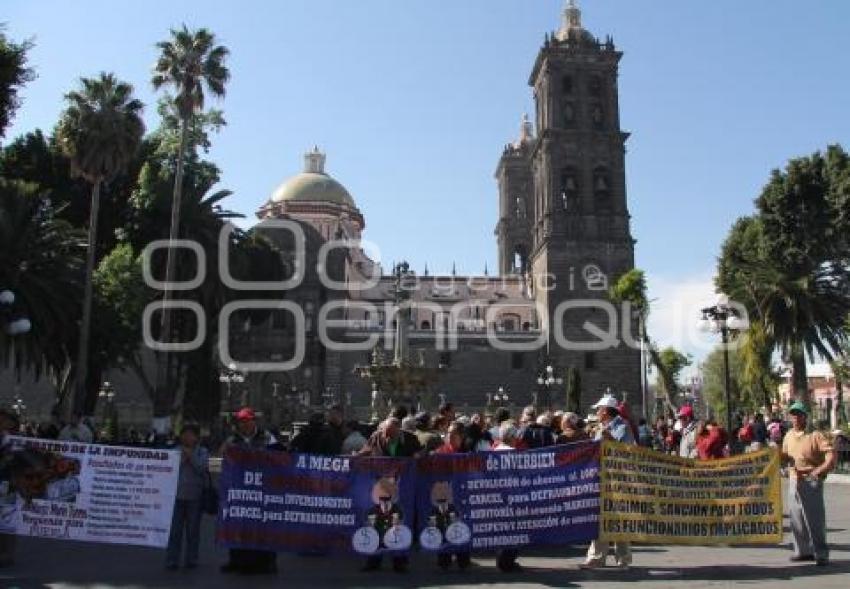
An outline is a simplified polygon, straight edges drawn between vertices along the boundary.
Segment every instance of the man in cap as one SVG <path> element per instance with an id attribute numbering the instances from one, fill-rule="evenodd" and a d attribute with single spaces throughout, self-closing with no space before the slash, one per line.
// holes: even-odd
<path id="1" fill-rule="evenodd" d="M 595 438 L 597 441 L 605 439 L 627 444 L 636 444 L 630 424 L 619 415 L 619 401 L 611 395 L 604 395 L 594 406 L 599 423 Z M 602 539 L 598 539 L 591 542 L 585 562 L 580 567 L 584 569 L 592 569 L 605 567 L 609 549 L 609 541 Z M 627 569 L 631 565 L 632 557 L 629 542 L 614 542 L 616 566 L 621 569 Z"/>
<path id="2" fill-rule="evenodd" d="M 698 424 L 694 419 L 694 412 L 692 406 L 686 405 L 679 409 L 678 416 L 681 426 L 680 432 L 681 436 L 679 443 L 679 456 L 685 458 L 698 458 L 697 442 L 698 430 Z"/>
<path id="3" fill-rule="evenodd" d="M 823 485 L 828 473 L 835 467 L 837 457 L 831 442 L 823 433 L 816 431 L 810 433 L 806 432 L 808 412 L 807 407 L 800 401 L 795 401 L 789 408 L 790 419 L 792 427 L 783 440 L 782 453 L 783 459 L 791 463 L 789 471 L 789 505 L 794 554 L 790 560 L 794 562 L 813 561 L 819 566 L 826 566 L 829 562 L 823 492 Z"/>
<path id="4" fill-rule="evenodd" d="M 250 407 L 244 407 L 235 414 L 235 431 L 225 442 L 222 448 L 221 455 L 226 458 L 227 450 L 231 447 L 238 447 L 257 450 L 278 450 L 282 449 L 276 438 L 268 431 L 258 426 L 254 410 Z M 222 573 L 258 574 L 273 574 L 277 572 L 276 552 L 238 549 L 230 549 L 228 562 L 220 567 Z"/>

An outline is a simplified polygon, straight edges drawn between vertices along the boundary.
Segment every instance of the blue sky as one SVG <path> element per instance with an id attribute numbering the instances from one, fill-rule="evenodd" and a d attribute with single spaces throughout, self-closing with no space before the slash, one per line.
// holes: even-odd
<path id="1" fill-rule="evenodd" d="M 23 93 L 24 104 L 6 138 L 38 127 L 51 129 L 62 107 L 62 97 L 80 76 L 111 70 L 134 85 L 147 105 L 148 127 L 156 126 L 155 97 L 148 82 L 157 42 L 178 24 L 209 27 L 231 50 L 232 81 L 221 105 L 229 125 L 215 140 L 210 156 L 224 171 L 222 186 L 235 191 L 230 207 L 251 216 L 278 184 L 302 169 L 302 153 L 315 143 L 328 153 L 328 171 L 349 189 L 367 219 L 366 237 L 380 247 L 385 261 L 407 258 L 418 271 L 427 263 L 432 271 L 482 272 L 485 262 L 496 268 L 497 190 L 493 175 L 503 145 L 516 137 L 521 113 L 533 110 L 528 75 L 544 35 L 557 27 L 563 0 L 286 0 L 278 2 L 150 2 L 137 3 L 4 0 L 0 18 L 13 38 L 35 37 L 32 61 L 39 76 Z M 659 338 L 676 344 L 676 326 L 693 323 L 692 304 L 713 298 L 710 281 L 718 248 L 734 218 L 747 213 L 772 168 L 834 142 L 850 145 L 850 78 L 847 74 L 845 33 L 850 20 L 850 2 L 782 0 L 583 0 L 584 25 L 599 37 L 611 34 L 624 54 L 620 79 L 621 121 L 632 136 L 628 142 L 627 177 L 638 265 L 647 270 L 656 302 L 653 328 Z"/>

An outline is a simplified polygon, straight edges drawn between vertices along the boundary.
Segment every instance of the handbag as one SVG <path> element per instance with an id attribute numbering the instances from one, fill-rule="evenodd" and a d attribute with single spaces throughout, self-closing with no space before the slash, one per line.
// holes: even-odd
<path id="1" fill-rule="evenodd" d="M 218 491 L 213 484 L 211 474 L 207 470 L 205 483 L 202 490 L 201 501 L 201 506 L 203 513 L 210 515 L 217 515 L 219 507 L 219 495 Z"/>

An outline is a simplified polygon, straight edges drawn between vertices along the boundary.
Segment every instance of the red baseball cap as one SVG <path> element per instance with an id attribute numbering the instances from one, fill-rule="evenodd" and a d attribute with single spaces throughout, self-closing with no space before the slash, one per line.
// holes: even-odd
<path id="1" fill-rule="evenodd" d="M 681 407 L 678 413 L 678 417 L 686 417 L 693 418 L 694 413 L 693 411 L 693 407 L 689 405 L 684 405 L 686 406 Z"/>
<path id="2" fill-rule="evenodd" d="M 235 416 L 237 421 L 252 421 L 256 419 L 254 410 L 250 407 L 244 407 L 237 412 Z"/>

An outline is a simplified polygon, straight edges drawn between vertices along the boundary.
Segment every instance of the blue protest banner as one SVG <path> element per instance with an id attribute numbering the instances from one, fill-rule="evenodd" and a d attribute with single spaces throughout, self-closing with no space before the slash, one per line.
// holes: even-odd
<path id="1" fill-rule="evenodd" d="M 499 451 L 468 454 L 435 454 L 417 461 L 417 487 L 418 537 L 423 549 L 444 552 L 458 552 L 589 541 L 597 537 L 600 505 L 599 469 L 600 445 L 594 441 L 526 451 Z"/>
<path id="2" fill-rule="evenodd" d="M 220 482 L 221 500 L 217 530 L 217 541 L 230 548 L 304 552 L 347 552 L 368 555 L 406 553 L 411 546 L 415 495 L 412 460 L 389 458 L 322 456 L 230 448 L 224 458 Z"/>

